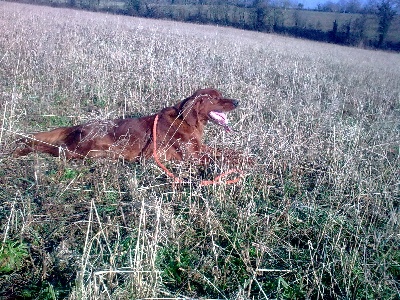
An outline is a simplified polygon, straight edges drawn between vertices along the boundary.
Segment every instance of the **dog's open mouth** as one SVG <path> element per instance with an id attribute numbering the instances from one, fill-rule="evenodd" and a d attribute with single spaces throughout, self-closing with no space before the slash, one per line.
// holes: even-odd
<path id="1" fill-rule="evenodd" d="M 231 132 L 232 130 L 228 125 L 228 121 L 226 113 L 214 111 L 210 111 L 209 114 L 210 119 L 215 123 L 223 127 L 227 132 Z"/>

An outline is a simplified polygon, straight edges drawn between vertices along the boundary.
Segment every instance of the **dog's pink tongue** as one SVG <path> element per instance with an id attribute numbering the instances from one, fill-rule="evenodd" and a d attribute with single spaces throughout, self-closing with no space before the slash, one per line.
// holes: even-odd
<path id="1" fill-rule="evenodd" d="M 227 117 L 225 113 L 212 111 L 209 114 L 209 115 L 214 122 L 223 127 L 227 132 L 231 132 L 232 130 L 228 125 L 228 121 Z"/>

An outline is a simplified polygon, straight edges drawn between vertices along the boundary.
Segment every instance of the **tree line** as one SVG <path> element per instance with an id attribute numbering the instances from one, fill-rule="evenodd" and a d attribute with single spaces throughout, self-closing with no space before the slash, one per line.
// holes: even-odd
<path id="1" fill-rule="evenodd" d="M 151 18 L 159 18 L 206 24 L 214 24 L 264 32 L 273 32 L 307 39 L 353 46 L 363 46 L 400 51 L 400 40 L 388 40 L 387 36 L 393 20 L 399 11 L 400 0 L 370 0 L 365 4 L 361 4 L 360 0 L 340 0 L 336 2 L 329 1 L 314 8 L 316 12 L 325 13 L 329 12 L 355 14 L 346 21 L 333 20 L 330 28 L 321 28 L 318 23 L 313 25 L 306 21 L 304 5 L 293 0 L 113 0 L 25 0 L 24 2 L 47 4 L 58 6 L 66 6 L 85 9 L 106 11 L 114 13 Z M 377 28 L 375 34 L 371 35 L 372 27 Z"/>

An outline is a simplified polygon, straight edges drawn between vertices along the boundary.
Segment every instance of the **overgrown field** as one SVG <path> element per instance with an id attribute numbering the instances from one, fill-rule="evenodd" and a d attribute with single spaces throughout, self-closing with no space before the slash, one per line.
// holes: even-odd
<path id="1" fill-rule="evenodd" d="M 400 299 L 400 199 L 399 195 L 400 89 L 400 55 L 342 47 L 232 29 L 108 15 L 104 14 L 0 2 L 0 299 L 133 299 L 156 298 L 283 299 Z M 211 124 L 206 131 L 207 144 L 240 150 L 251 155 L 256 164 L 239 166 L 246 174 L 239 184 L 200 187 L 194 178 L 191 184 L 174 186 L 152 159 L 140 164 L 105 160 L 67 161 L 37 153 L 23 158 L 11 158 L 10 153 L 21 134 L 81 123 L 89 119 L 147 115 L 183 99 L 197 89 L 214 86 L 228 96 L 240 100 L 240 108 L 230 114 L 231 123 L 236 132 L 228 135 Z"/>

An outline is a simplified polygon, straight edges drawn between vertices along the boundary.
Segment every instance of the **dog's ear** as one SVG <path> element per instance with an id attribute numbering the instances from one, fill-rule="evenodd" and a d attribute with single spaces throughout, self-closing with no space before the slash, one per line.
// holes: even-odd
<path id="1" fill-rule="evenodd" d="M 200 104 L 198 97 L 193 98 L 187 101 L 182 106 L 180 113 L 183 119 L 192 127 L 196 126 L 198 119 L 199 106 Z"/>

